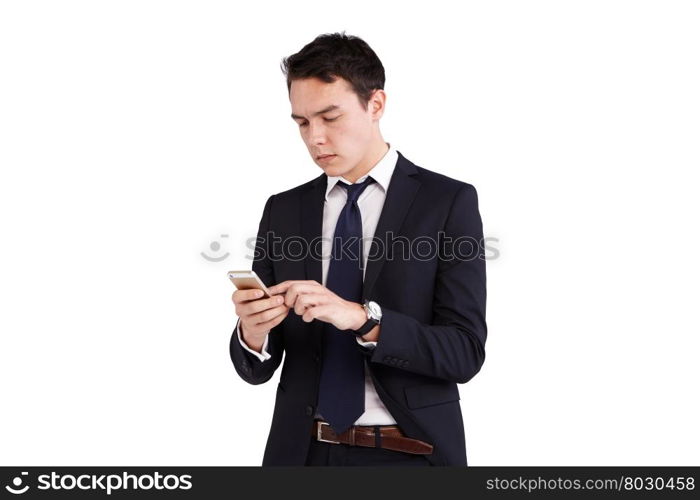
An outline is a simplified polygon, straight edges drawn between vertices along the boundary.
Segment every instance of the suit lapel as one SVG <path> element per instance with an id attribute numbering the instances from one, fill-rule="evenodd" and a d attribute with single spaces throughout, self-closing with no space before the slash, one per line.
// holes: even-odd
<path id="1" fill-rule="evenodd" d="M 363 302 L 371 297 L 371 293 L 377 278 L 386 259 L 386 251 L 387 233 L 391 233 L 396 237 L 410 206 L 420 186 L 420 182 L 412 177 L 418 173 L 415 165 L 404 157 L 401 153 L 397 151 L 398 155 L 397 163 L 391 178 L 389 187 L 377 227 L 375 231 L 375 238 L 384 241 L 384 250 L 379 255 L 368 260 L 363 287 Z M 376 240 L 371 243 L 370 256 L 377 255 Z"/>
<path id="2" fill-rule="evenodd" d="M 322 284 L 322 263 L 319 256 L 314 255 L 312 245 L 321 237 L 323 222 L 323 213 L 327 181 L 326 175 L 323 174 L 312 182 L 307 192 L 302 194 L 301 207 L 301 236 L 309 247 L 309 251 L 305 259 L 305 271 L 307 280 L 314 280 Z M 318 247 L 319 253 L 321 248 L 319 243 Z"/>

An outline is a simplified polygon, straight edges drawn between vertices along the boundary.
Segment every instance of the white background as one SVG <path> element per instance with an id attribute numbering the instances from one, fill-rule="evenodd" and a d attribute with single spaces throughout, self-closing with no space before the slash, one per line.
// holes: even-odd
<path id="1" fill-rule="evenodd" d="M 0 9 L 0 356 L 0 465 L 260 465 L 270 423 L 279 369 L 269 383 L 252 387 L 236 376 L 227 347 L 236 320 L 226 270 L 251 267 L 245 238 L 254 237 L 266 197 L 319 176 L 294 124 L 279 62 L 321 33 L 343 30 L 367 40 L 386 68 L 387 109 L 380 125 L 385 138 L 416 164 L 475 185 L 486 235 L 498 239 L 499 258 L 488 262 L 487 357 L 481 373 L 460 387 L 469 465 L 700 465 L 698 386 L 698 295 L 700 240 L 697 229 L 700 120 L 700 17 L 697 3 L 676 1 L 300 2 L 2 2 Z M 218 264 L 205 260 L 199 252 L 230 256 Z"/>

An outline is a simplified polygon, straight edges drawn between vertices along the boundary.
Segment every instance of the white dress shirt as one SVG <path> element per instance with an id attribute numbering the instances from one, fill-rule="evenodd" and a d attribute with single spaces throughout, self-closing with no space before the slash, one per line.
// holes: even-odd
<path id="1" fill-rule="evenodd" d="M 370 246 L 381 214 L 391 178 L 398 158 L 397 150 L 388 143 L 390 149 L 367 174 L 358 179 L 356 183 L 363 182 L 370 174 L 375 181 L 364 189 L 357 201 L 362 217 L 364 270 L 366 270 Z M 340 176 L 334 177 L 328 176 L 323 214 L 322 243 L 322 283 L 325 287 L 336 224 L 339 216 L 347 201 L 347 190 L 337 185 L 338 182 L 352 184 Z M 365 361 L 365 411 L 355 423 L 355 425 L 392 425 L 397 423 L 377 394 Z M 238 340 L 244 348 L 264 362 L 272 356 L 267 352 L 268 338 L 267 335 L 260 353 L 249 348 L 241 338 L 240 328 L 237 328 Z M 357 336 L 357 342 L 369 349 L 376 347 L 377 342 L 364 342 Z M 315 418 L 323 418 L 317 412 Z"/>

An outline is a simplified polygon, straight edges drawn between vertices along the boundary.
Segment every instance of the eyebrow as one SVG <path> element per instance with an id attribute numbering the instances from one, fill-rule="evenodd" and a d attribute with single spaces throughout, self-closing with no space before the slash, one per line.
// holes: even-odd
<path id="1" fill-rule="evenodd" d="M 329 112 L 340 108 L 338 105 L 331 105 L 319 111 L 313 113 L 312 116 L 315 116 Z M 297 115 L 296 116 L 293 112 L 291 115 L 292 119 L 304 119 L 305 117 Z"/>

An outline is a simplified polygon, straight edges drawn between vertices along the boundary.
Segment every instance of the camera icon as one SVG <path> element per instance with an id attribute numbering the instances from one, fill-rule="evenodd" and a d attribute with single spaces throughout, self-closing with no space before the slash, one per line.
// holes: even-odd
<path id="1" fill-rule="evenodd" d="M 13 478 L 12 483 L 13 486 L 7 485 L 5 487 L 7 491 L 13 494 L 24 494 L 29 488 L 29 484 L 22 487 L 23 480 L 22 476 L 27 476 L 29 472 L 21 472 L 21 475 Z"/>
<path id="2" fill-rule="evenodd" d="M 200 252 L 200 255 L 205 259 L 211 262 L 220 262 L 228 258 L 230 254 L 226 252 L 222 255 L 217 256 L 217 255 L 212 256 L 204 252 Z M 212 252 L 218 253 L 221 248 L 221 244 L 217 241 L 212 241 L 209 246 Z M 228 238 L 229 234 L 222 234 L 220 238 Z"/>

